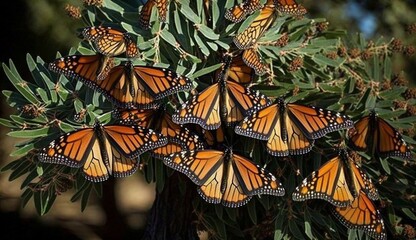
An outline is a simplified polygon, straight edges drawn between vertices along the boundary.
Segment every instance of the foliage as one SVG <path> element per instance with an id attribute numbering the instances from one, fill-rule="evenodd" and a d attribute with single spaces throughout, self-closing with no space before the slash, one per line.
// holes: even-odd
<path id="1" fill-rule="evenodd" d="M 326 19 L 298 18 L 281 14 L 258 43 L 259 52 L 270 70 L 267 74 L 258 77 L 252 87 L 272 98 L 284 96 L 292 102 L 313 105 L 344 113 L 356 120 L 372 109 L 402 132 L 407 144 L 415 144 L 416 92 L 404 81 L 400 73 L 392 72 L 392 57 L 398 53 L 397 43 L 392 39 L 367 40 L 361 34 L 351 35 L 342 30 L 328 30 Z M 19 110 L 19 114 L 11 115 L 9 119 L 0 119 L 0 123 L 10 129 L 9 136 L 26 139 L 10 154 L 20 158 L 3 167 L 1 171 L 11 171 L 10 181 L 24 177 L 22 198 L 25 206 L 32 198 L 40 215 L 46 214 L 51 208 L 57 196 L 71 187 L 77 189 L 71 201 L 81 201 L 83 211 L 91 194 L 101 195 L 101 184 L 86 181 L 77 169 L 39 162 L 36 156 L 38 150 L 63 133 L 88 125 L 93 125 L 96 117 L 102 122 L 114 122 L 111 113 L 112 107 L 101 95 L 86 87 L 81 83 L 49 71 L 44 60 L 27 55 L 27 63 L 32 76 L 31 80 L 21 78 L 17 68 L 10 59 L 8 64 L 3 63 L 3 69 L 16 90 L 3 92 L 10 106 Z M 328 205 L 320 201 L 292 202 L 291 194 L 300 181 L 327 160 L 327 155 L 334 152 L 345 139 L 346 131 L 333 133 L 317 141 L 312 151 L 302 156 L 279 158 L 267 155 L 263 142 L 246 139 L 228 131 L 233 147 L 251 156 L 255 162 L 265 166 L 281 180 L 286 190 L 286 195 L 282 197 L 263 196 L 254 198 L 245 206 L 233 209 L 207 203 L 199 197 L 193 198 L 192 205 L 197 218 L 196 225 L 198 230 L 205 230 L 214 238 L 220 239 L 247 236 L 260 239 L 272 236 L 276 239 L 299 238 L 331 238 L 360 237 L 362 233 L 358 231 L 348 231 L 329 214 Z M 193 79 L 195 88 L 200 90 L 209 84 L 218 68 L 223 52 L 236 50 L 231 39 L 237 32 L 241 32 L 253 19 L 249 17 L 244 22 L 235 24 L 224 20 L 224 11 L 234 5 L 233 1 L 211 1 L 210 9 L 205 9 L 203 0 L 192 0 L 170 1 L 168 24 L 160 23 L 154 10 L 152 16 L 152 26 L 150 30 L 142 30 L 138 24 L 138 13 L 142 6 L 135 1 L 105 1 L 102 5 L 86 5 L 82 12 L 85 25 L 98 25 L 103 23 L 124 29 L 137 38 L 140 55 L 133 63 L 169 67 Z M 408 237 L 408 226 L 415 227 L 415 174 L 414 162 L 397 158 L 375 159 L 361 152 L 363 158 L 362 165 L 378 188 L 381 198 L 378 204 L 385 222 L 389 236 Z M 144 154 L 142 170 L 149 182 L 155 181 L 160 192 L 169 178 L 170 170 L 166 171 L 161 161 Z M 81 41 L 78 47 L 62 55 L 77 54 L 94 54 L 94 48 L 87 42 Z M 189 93 L 182 93 L 177 96 L 182 103 Z"/>

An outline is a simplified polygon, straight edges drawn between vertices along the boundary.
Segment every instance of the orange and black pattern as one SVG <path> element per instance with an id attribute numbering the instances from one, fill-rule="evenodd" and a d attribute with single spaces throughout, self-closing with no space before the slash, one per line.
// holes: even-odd
<path id="1" fill-rule="evenodd" d="M 321 138 L 327 133 L 346 128 L 351 128 L 353 123 L 348 117 L 332 111 L 319 108 L 312 106 L 308 106 L 292 103 L 286 104 L 283 98 L 279 98 L 276 103 L 257 111 L 243 119 L 235 128 L 235 132 L 238 134 L 261 140 L 267 140 L 267 149 L 270 154 L 276 156 L 301 155 L 310 151 L 313 145 L 315 139 Z"/>
<path id="2" fill-rule="evenodd" d="M 234 6 L 226 11 L 224 17 L 225 15 L 225 18 L 235 23 L 239 22 L 245 19 L 247 15 L 249 15 L 253 13 L 257 10 L 263 7 L 260 0 L 245 0 L 239 4 Z"/>
<path id="3" fill-rule="evenodd" d="M 68 133 L 51 142 L 49 145 L 41 150 L 38 155 L 40 161 L 48 163 L 61 164 L 71 167 L 78 168 L 82 168 L 85 178 L 93 182 L 99 182 L 107 180 L 111 174 L 115 177 L 125 177 L 134 173 L 138 167 L 138 156 L 147 151 L 167 144 L 167 140 L 164 136 L 149 129 L 141 127 L 137 125 L 132 126 L 118 125 L 103 125 L 96 123 L 93 127 L 85 128 Z"/>
<path id="4" fill-rule="evenodd" d="M 371 237 L 378 240 L 386 240 L 387 236 L 383 219 L 379 211 L 374 204 L 369 198 L 363 191 L 359 191 L 358 195 L 351 204 L 345 207 L 334 207 L 332 212 L 338 220 L 348 228 L 353 229 L 357 229 L 361 230 L 367 234 Z"/>
<path id="5" fill-rule="evenodd" d="M 110 27 L 96 26 L 88 27 L 83 29 L 82 33 L 85 39 L 94 43 L 97 51 L 104 55 L 111 57 L 117 56 L 125 53 L 127 57 L 137 57 L 139 52 L 136 44 L 133 40 L 128 33 L 120 31 Z"/>
<path id="6" fill-rule="evenodd" d="M 190 90 L 192 83 L 190 79 L 175 72 L 169 69 L 157 67 L 132 65 L 132 62 L 128 61 L 107 71 L 104 78 L 97 79 L 97 72 L 104 68 L 101 58 L 95 57 L 89 57 L 76 55 L 57 59 L 49 65 L 50 69 L 58 73 L 61 73 L 68 77 L 74 78 L 81 81 L 89 87 L 101 93 L 110 101 L 115 105 L 121 108 L 153 108 L 157 106 L 162 99 L 177 92 Z"/>
<path id="7" fill-rule="evenodd" d="M 233 153 L 228 147 L 225 151 L 211 150 L 185 151 L 167 156 L 163 160 L 166 165 L 188 176 L 195 184 L 199 186 L 198 191 L 204 200 L 210 203 L 217 204 L 221 203 L 225 206 L 234 208 L 244 205 L 255 195 L 265 194 L 279 196 L 283 196 L 285 191 L 280 182 L 271 173 L 250 161 L 249 159 Z"/>
<path id="8" fill-rule="evenodd" d="M 261 7 L 260 13 L 254 20 L 245 30 L 238 34 L 232 40 L 239 49 L 246 49 L 251 47 L 258 42 L 258 41 L 264 34 L 272 24 L 277 17 L 276 13 L 277 9 L 276 9 L 275 5 L 267 5 L 267 2 L 262 9 Z"/>
<path id="9" fill-rule="evenodd" d="M 267 66 L 265 65 L 260 57 L 259 53 L 253 48 L 248 48 L 250 49 L 245 49 L 242 54 L 242 59 L 244 63 L 255 71 L 256 75 L 261 76 L 265 74 L 267 70 Z"/>
<path id="10" fill-rule="evenodd" d="M 254 69 L 249 66 L 243 61 L 242 54 L 239 54 L 235 56 L 229 55 L 225 55 L 223 60 L 223 64 L 222 68 L 217 70 L 216 74 L 216 79 L 226 79 L 237 83 L 246 85 L 253 82 L 255 75 Z"/>
<path id="11" fill-rule="evenodd" d="M 410 149 L 399 132 L 385 120 L 382 118 L 377 116 L 375 112 L 371 111 L 370 113 L 357 121 L 352 129 L 348 132 L 349 144 L 353 149 L 360 151 L 370 151 L 373 156 L 382 157 L 400 157 L 406 159 L 411 159 L 411 154 Z"/>
<path id="12" fill-rule="evenodd" d="M 150 20 L 152 12 L 153 7 L 156 7 L 159 16 L 159 20 L 162 22 L 166 22 L 168 6 L 169 4 L 169 0 L 147 0 L 147 1 L 143 6 L 139 14 L 139 23 L 142 28 L 147 29 L 151 27 L 150 22 Z"/>
<path id="13" fill-rule="evenodd" d="M 168 142 L 166 145 L 150 150 L 151 155 L 158 158 L 162 158 L 167 155 L 186 150 L 193 150 L 204 149 L 205 147 L 204 141 L 196 134 L 184 126 L 178 125 L 171 120 L 171 116 L 164 107 L 160 107 L 157 109 L 135 109 L 131 110 L 127 109 L 119 109 L 115 111 L 115 116 L 119 119 L 120 123 L 129 124 L 137 124 L 145 128 L 153 129 L 167 138 Z"/>
<path id="14" fill-rule="evenodd" d="M 239 84 L 237 82 L 226 80 L 228 73 L 223 73 L 217 83 L 210 86 L 198 94 L 193 96 L 180 107 L 172 116 L 172 120 L 178 124 L 185 124 L 190 123 L 197 124 L 206 130 L 213 130 L 219 128 L 223 120 L 227 125 L 230 126 L 242 120 L 244 116 L 263 108 L 267 106 L 271 103 L 267 97 L 259 92 L 254 91 Z M 228 71 L 228 69 L 224 69 L 224 71 Z"/>
<path id="15" fill-rule="evenodd" d="M 277 8 L 280 12 L 293 15 L 303 15 L 307 13 L 307 11 L 303 6 L 299 4 L 294 0 L 277 0 Z"/>
<path id="16" fill-rule="evenodd" d="M 293 200 L 298 201 L 304 201 L 308 199 L 323 199 L 338 207 L 345 207 L 351 204 L 360 190 L 364 191 L 370 198 L 374 200 L 378 199 L 378 192 L 371 180 L 367 175 L 352 159 L 345 150 L 340 150 L 339 154 L 327 162 L 302 181 L 301 185 L 296 188 L 292 195 Z"/>

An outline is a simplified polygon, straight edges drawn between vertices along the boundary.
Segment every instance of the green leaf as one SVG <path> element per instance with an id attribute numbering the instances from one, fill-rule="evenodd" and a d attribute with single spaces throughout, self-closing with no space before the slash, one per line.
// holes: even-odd
<path id="1" fill-rule="evenodd" d="M 14 72 L 3 63 L 2 65 L 5 73 L 8 78 L 10 81 L 14 86 L 22 95 L 26 100 L 35 105 L 39 104 L 39 102 L 32 90 L 30 89 L 29 84 L 29 83 L 20 78 L 19 74 L 16 72 Z M 9 65 L 13 66 L 13 64 L 11 60 Z"/>
<path id="2" fill-rule="evenodd" d="M 415 221 L 416 220 L 416 216 L 414 212 L 408 208 L 402 208 L 403 213 L 411 219 Z"/>
<path id="3" fill-rule="evenodd" d="M 210 51 L 206 45 L 205 44 L 203 40 L 198 36 L 197 31 L 195 31 L 194 34 L 194 38 L 200 50 L 205 56 L 209 56 L 210 55 Z"/>
<path id="4" fill-rule="evenodd" d="M 391 170 L 389 166 L 388 159 L 389 158 L 384 159 L 380 158 L 380 162 L 385 172 L 390 175 L 391 174 Z"/>
<path id="5" fill-rule="evenodd" d="M 34 143 L 30 143 L 16 150 L 11 153 L 10 154 L 11 157 L 16 157 L 23 156 L 27 154 L 34 149 L 35 149 L 35 145 Z"/>
<path id="6" fill-rule="evenodd" d="M 205 25 L 201 24 L 199 25 L 197 25 L 197 30 L 202 33 L 205 37 L 211 40 L 218 40 L 219 38 L 219 34 L 217 34 L 210 28 Z"/>
<path id="7" fill-rule="evenodd" d="M 12 131 L 7 134 L 9 136 L 19 138 L 34 138 L 47 136 L 49 132 L 50 128 L 51 127 L 46 127 L 42 128 L 29 130 L 22 130 Z"/>
<path id="8" fill-rule="evenodd" d="M 207 67 L 203 68 L 200 70 L 199 70 L 192 74 L 191 79 L 197 79 L 199 77 L 210 73 L 213 72 L 218 69 L 222 66 L 222 63 L 220 63 Z"/>
<path id="9" fill-rule="evenodd" d="M 200 17 L 196 14 L 195 13 L 189 6 L 190 4 L 188 0 L 182 0 L 180 8 L 180 11 L 187 19 L 196 24 L 201 22 L 201 21 Z"/>
<path id="10" fill-rule="evenodd" d="M 164 41 L 165 40 L 168 43 L 176 48 L 177 47 L 176 44 L 177 42 L 174 36 L 169 32 L 165 29 L 163 29 L 160 34 L 160 35 Z"/>
<path id="11" fill-rule="evenodd" d="M 2 125 L 7 128 L 16 128 L 16 126 L 13 121 L 7 120 L 9 119 L 0 118 L 0 125 Z"/>

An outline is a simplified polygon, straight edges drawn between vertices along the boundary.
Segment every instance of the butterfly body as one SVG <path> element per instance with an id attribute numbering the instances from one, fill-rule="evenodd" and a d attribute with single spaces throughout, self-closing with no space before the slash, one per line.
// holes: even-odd
<path id="1" fill-rule="evenodd" d="M 48 147 L 43 148 L 38 155 L 40 161 L 48 163 L 61 164 L 71 167 L 78 168 L 82 167 L 84 175 L 89 181 L 98 182 L 108 179 L 110 174 L 116 177 L 123 177 L 131 175 L 137 170 L 138 162 L 136 158 L 141 154 L 154 148 L 167 144 L 167 139 L 163 136 L 150 129 L 145 129 L 139 126 L 109 125 L 102 125 L 97 123 L 92 127 L 76 130 L 66 134 L 51 142 Z"/>
<path id="2" fill-rule="evenodd" d="M 307 106 L 291 103 L 285 104 L 283 98 L 278 98 L 276 103 L 266 107 L 247 116 L 235 127 L 235 133 L 261 140 L 267 140 L 267 149 L 270 154 L 276 156 L 299 155 L 304 154 L 310 151 L 315 140 L 323 136 L 328 133 L 344 128 L 348 128 L 352 127 L 353 122 L 345 116 L 343 116 L 338 113 L 323 109 L 317 108 L 313 106 Z"/>
<path id="3" fill-rule="evenodd" d="M 199 186 L 198 191 L 205 201 L 216 204 L 221 203 L 228 207 L 238 207 L 247 203 L 253 195 L 264 194 L 284 196 L 284 189 L 274 176 L 265 169 L 253 163 L 249 160 L 232 152 L 232 150 L 227 148 L 223 151 L 213 150 L 185 151 L 180 153 L 175 153 L 164 158 L 164 163 L 168 166 L 188 176 L 195 184 Z"/>

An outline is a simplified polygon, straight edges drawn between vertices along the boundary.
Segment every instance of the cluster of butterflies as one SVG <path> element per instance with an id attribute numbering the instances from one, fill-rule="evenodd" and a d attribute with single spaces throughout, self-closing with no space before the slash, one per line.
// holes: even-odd
<path id="1" fill-rule="evenodd" d="M 245 49 L 237 54 L 228 54 L 224 56 L 222 68 L 216 72 L 215 82 L 188 98 L 182 105 L 169 108 L 176 101 L 175 94 L 192 90 L 193 82 L 188 78 L 166 68 L 135 65 L 129 60 L 116 66 L 113 58 L 124 53 L 128 59 L 138 56 L 137 45 L 127 33 L 108 27 L 95 26 L 83 28 L 82 36 L 92 43 L 97 51 L 96 55 L 72 55 L 56 59 L 48 65 L 50 70 L 81 82 L 100 93 L 115 106 L 114 115 L 117 123 L 104 125 L 98 122 L 94 126 L 80 129 L 63 135 L 41 150 L 38 155 L 41 162 L 60 164 L 81 169 L 86 179 L 95 182 L 104 181 L 110 177 L 127 177 L 138 169 L 140 155 L 146 152 L 157 158 L 162 159 L 165 165 L 184 174 L 198 186 L 198 191 L 205 201 L 230 207 L 238 207 L 244 205 L 255 195 L 263 194 L 281 196 L 285 195 L 285 190 L 279 181 L 272 173 L 241 154 L 234 152 L 232 148 L 223 144 L 227 129 L 232 129 L 233 133 L 266 142 L 267 153 L 279 157 L 305 154 L 312 150 L 315 141 L 329 133 L 348 128 L 348 144 L 352 150 L 369 151 L 376 157 L 394 157 L 411 158 L 411 152 L 398 131 L 373 111 L 355 123 L 345 115 L 321 108 L 294 103 L 288 103 L 281 97 L 274 100 L 249 87 L 256 74 L 256 69 L 244 60 Z M 346 227 L 361 229 L 374 238 L 385 240 L 386 236 L 383 219 L 372 201 L 378 199 L 377 191 L 367 174 L 358 166 L 345 148 L 308 177 L 303 180 L 292 195 L 293 200 L 322 199 L 328 201 L 333 207 L 334 214 Z M 238 22 L 259 9 L 263 17 L 277 10 L 299 14 L 304 13 L 304 8 L 292 1 L 267 1 L 264 6 L 255 0 L 248 0 L 226 11 L 226 17 L 232 21 Z M 154 5 L 166 12 L 165 1 L 154 1 L 144 6 L 141 10 L 149 13 Z M 243 49 L 253 43 L 244 43 L 245 37 L 237 35 L 233 42 Z M 147 18 L 145 13 L 140 21 L 147 26 Z M 257 20 L 263 25 L 269 20 Z M 165 19 L 166 14 L 158 13 Z"/>

